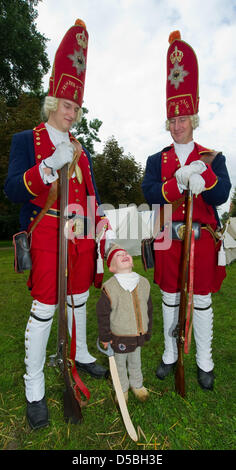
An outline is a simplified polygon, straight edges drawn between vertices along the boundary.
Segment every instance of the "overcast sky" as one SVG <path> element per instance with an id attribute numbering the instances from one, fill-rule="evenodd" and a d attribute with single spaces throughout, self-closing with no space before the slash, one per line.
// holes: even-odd
<path id="1" fill-rule="evenodd" d="M 165 102 L 166 72 L 166 57 L 169 33 L 174 30 L 180 30 L 182 39 L 190 44 L 197 54 L 199 66 L 200 103 L 199 107 L 200 127 L 194 131 L 194 140 L 204 146 L 223 152 L 227 159 L 227 164 L 233 187 L 236 187 L 236 124 L 234 107 L 236 103 L 236 0 L 44 0 L 38 5 L 37 29 L 48 38 L 47 51 L 49 59 L 52 65 L 57 47 L 65 33 L 74 23 L 76 18 L 81 18 L 86 24 L 89 35 L 87 70 L 84 99 L 84 105 L 89 111 L 88 119 L 98 118 L 103 122 L 100 132 L 101 144 L 96 144 L 95 151 L 101 151 L 107 139 L 113 135 L 123 148 L 126 155 L 131 154 L 144 168 L 148 156 L 160 150 L 171 142 L 171 137 L 165 129 L 166 111 Z M 44 79 L 44 87 L 47 91 L 50 73 Z M 221 209 L 228 210 L 229 202 Z"/>

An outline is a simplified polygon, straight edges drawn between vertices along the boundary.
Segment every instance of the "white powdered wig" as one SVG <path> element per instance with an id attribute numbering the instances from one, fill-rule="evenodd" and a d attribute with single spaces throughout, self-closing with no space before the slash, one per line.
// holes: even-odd
<path id="1" fill-rule="evenodd" d="M 199 126 L 199 116 L 198 114 L 194 114 L 189 116 L 192 124 L 192 128 L 195 129 Z M 168 118 L 165 123 L 166 129 L 168 132 L 170 129 L 169 125 L 170 123 L 170 122 Z"/>
<path id="2" fill-rule="evenodd" d="M 43 107 L 43 114 L 46 119 L 47 120 L 48 120 L 50 112 L 56 111 L 57 110 L 58 102 L 58 98 L 50 96 L 46 96 Z M 80 108 L 77 114 L 76 122 L 78 123 L 81 121 L 83 112 L 82 113 L 82 108 Z"/>

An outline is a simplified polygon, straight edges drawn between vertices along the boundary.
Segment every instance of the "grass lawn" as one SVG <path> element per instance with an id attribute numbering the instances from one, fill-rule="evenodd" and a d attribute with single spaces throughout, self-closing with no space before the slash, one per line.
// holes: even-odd
<path id="1" fill-rule="evenodd" d="M 149 400 L 143 404 L 137 401 L 130 390 L 128 406 L 129 412 L 139 436 L 138 443 L 133 442 L 127 434 L 119 410 L 115 404 L 111 380 L 98 380 L 90 378 L 81 372 L 81 377 L 91 392 L 90 403 L 82 409 L 83 421 L 78 426 L 64 423 L 62 403 L 63 381 L 58 369 L 45 367 L 46 393 L 51 420 L 50 427 L 37 431 L 30 430 L 25 415 L 25 401 L 23 380 L 24 368 L 24 333 L 32 299 L 26 287 L 27 274 L 15 274 L 13 268 L 13 249 L 6 247 L 0 251 L 0 270 L 1 274 L 0 293 L 1 317 L 0 368 L 0 448 L 6 450 L 142 450 L 231 450 L 235 449 L 235 342 L 236 284 L 236 262 L 227 267 L 227 277 L 220 292 L 213 296 L 214 325 L 213 353 L 215 365 L 215 384 L 214 391 L 203 391 L 197 383 L 195 356 L 195 345 L 193 339 L 190 354 L 185 356 L 186 395 L 185 400 L 175 393 L 173 374 L 161 382 L 156 378 L 155 372 L 163 351 L 163 340 L 160 289 L 152 283 L 153 275 L 151 270 L 146 274 L 143 269 L 140 257 L 134 257 L 135 270 L 149 279 L 151 286 L 154 309 L 154 321 L 151 341 L 142 348 L 142 367 L 144 378 L 144 384 L 150 391 Z M 88 342 L 90 351 L 104 366 L 108 365 L 108 359 L 96 349 L 97 327 L 95 308 L 99 295 L 99 291 L 91 287 L 88 305 Z M 57 324 L 55 317 L 46 357 L 56 352 Z M 106 268 L 105 279 L 110 276 Z"/>

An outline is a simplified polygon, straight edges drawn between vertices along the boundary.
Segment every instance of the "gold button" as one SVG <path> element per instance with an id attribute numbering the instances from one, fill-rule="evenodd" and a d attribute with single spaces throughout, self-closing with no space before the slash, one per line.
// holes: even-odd
<path id="1" fill-rule="evenodd" d="M 80 190 L 76 189 L 75 188 L 75 192 L 78 192 Z"/>
<path id="2" fill-rule="evenodd" d="M 28 186 L 31 186 L 33 184 L 31 183 L 33 182 L 29 181 L 27 182 Z"/>
<path id="3" fill-rule="evenodd" d="M 79 202 L 79 199 L 77 197 L 76 202 Z"/>
<path id="4" fill-rule="evenodd" d="M 40 140 L 40 137 L 36 137 L 36 140 Z"/>
<path id="5" fill-rule="evenodd" d="M 164 182 L 166 179 L 166 177 L 163 177 Z"/>
<path id="6" fill-rule="evenodd" d="M 37 211 L 35 209 L 33 212 L 34 215 L 37 215 Z"/>
<path id="7" fill-rule="evenodd" d="M 40 142 L 36 142 L 37 147 L 38 146 L 42 144 Z"/>
<path id="8" fill-rule="evenodd" d="M 40 155 L 41 154 L 37 155 L 37 159 L 41 159 L 43 157 Z"/>
<path id="9" fill-rule="evenodd" d="M 35 219 L 32 217 L 31 216 L 30 221 L 33 221 Z"/>

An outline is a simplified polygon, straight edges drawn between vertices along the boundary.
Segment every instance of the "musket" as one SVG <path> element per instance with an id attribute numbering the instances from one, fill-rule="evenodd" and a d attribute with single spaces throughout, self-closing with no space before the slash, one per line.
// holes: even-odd
<path id="1" fill-rule="evenodd" d="M 175 374 L 175 388 L 177 393 L 184 397 L 185 395 L 185 388 L 184 365 L 184 353 L 185 331 L 186 313 L 188 298 L 188 280 L 189 266 L 190 254 L 192 231 L 192 223 L 193 201 L 193 197 L 192 193 L 190 189 L 188 189 L 187 196 L 187 208 L 186 213 L 185 232 L 183 246 L 181 270 L 181 286 L 180 297 L 179 316 L 177 325 L 175 329 L 172 334 L 176 338 L 177 344 L 178 353 L 178 357 Z"/>
<path id="2" fill-rule="evenodd" d="M 69 170 L 69 166 L 67 163 L 60 171 L 60 214 L 59 237 L 59 265 L 58 270 L 59 274 L 58 285 L 58 332 L 57 355 L 56 361 L 63 375 L 65 385 L 64 396 L 64 417 L 66 421 L 70 421 L 74 424 L 82 420 L 82 415 L 79 400 L 75 392 L 70 371 L 71 363 L 68 358 L 68 336 L 67 313 L 67 279 L 68 275 L 67 268 L 67 255 L 68 241 L 65 235 L 65 228 L 68 218 L 67 209 L 68 211 Z"/>

